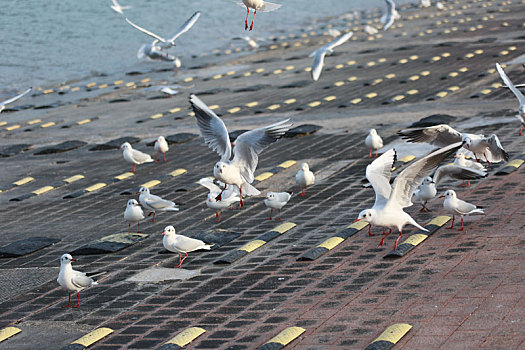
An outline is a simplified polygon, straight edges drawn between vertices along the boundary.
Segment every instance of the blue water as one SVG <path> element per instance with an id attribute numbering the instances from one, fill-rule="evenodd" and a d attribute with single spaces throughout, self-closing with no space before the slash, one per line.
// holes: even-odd
<path id="1" fill-rule="evenodd" d="M 63 81 L 85 77 L 93 74 L 123 71 L 139 64 L 136 55 L 138 49 L 143 43 L 151 42 L 151 38 L 129 26 L 122 16 L 109 9 L 110 0 L 25 0 L 21 1 L 3 0 L 0 9 L 0 47 L 2 51 L 0 62 L 0 95 L 7 95 L 30 86 L 49 86 Z M 122 6 L 128 5 L 133 6 L 123 14 L 136 23 L 162 36 L 169 36 L 197 10 L 202 12 L 201 17 L 192 29 L 177 40 L 177 47 L 171 49 L 170 54 L 180 55 L 183 62 L 191 59 L 191 55 L 210 51 L 214 48 L 225 48 L 230 44 L 232 37 L 246 35 L 243 22 L 247 11 L 230 0 L 120 0 Z M 278 11 L 257 14 L 252 36 L 265 37 L 298 30 L 302 27 L 314 24 L 317 18 L 337 16 L 349 11 L 375 7 L 384 7 L 384 0 L 275 0 L 283 5 Z"/>

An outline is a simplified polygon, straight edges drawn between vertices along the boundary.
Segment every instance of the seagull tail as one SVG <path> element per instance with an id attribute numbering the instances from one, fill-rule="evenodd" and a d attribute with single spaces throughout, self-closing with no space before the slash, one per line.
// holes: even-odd
<path id="1" fill-rule="evenodd" d="M 474 209 L 467 214 L 471 214 L 478 213 L 481 214 L 485 214 L 484 210 L 479 208 L 475 208 L 477 209 Z"/>
<path id="2" fill-rule="evenodd" d="M 420 225 L 412 218 L 411 217 L 409 223 L 414 226 L 418 228 L 423 231 L 428 232 L 429 232 L 429 230 L 425 228 Z"/>
<path id="3" fill-rule="evenodd" d="M 246 183 L 245 182 L 242 186 L 242 191 L 243 195 L 250 196 L 252 196 L 259 195 L 261 192 L 255 188 L 255 187 L 250 184 Z"/>
<path id="4" fill-rule="evenodd" d="M 214 245 L 212 244 L 206 244 L 202 246 L 201 245 L 200 249 L 209 250 L 211 250 L 211 247 Z"/>

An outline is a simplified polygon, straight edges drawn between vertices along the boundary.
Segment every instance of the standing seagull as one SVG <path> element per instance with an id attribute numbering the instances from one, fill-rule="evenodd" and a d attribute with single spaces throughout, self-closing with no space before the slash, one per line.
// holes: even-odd
<path id="1" fill-rule="evenodd" d="M 305 192 L 307 188 L 307 187 L 313 185 L 315 182 L 315 176 L 311 170 L 310 172 L 309 165 L 306 163 L 302 163 L 301 168 L 297 173 L 295 179 L 296 179 L 296 183 L 300 185 L 300 196 L 303 197 L 307 194 Z"/>
<path id="2" fill-rule="evenodd" d="M 167 200 L 155 195 L 151 194 L 148 187 L 141 187 L 139 190 L 140 195 L 139 196 L 139 201 L 142 206 L 152 212 L 147 215 L 149 216 L 153 214 L 151 222 L 155 222 L 155 216 L 157 211 L 161 212 L 168 211 L 179 211 L 179 209 L 175 203 L 171 201 Z"/>
<path id="3" fill-rule="evenodd" d="M 63 254 L 60 259 L 61 264 L 59 274 L 57 281 L 61 287 L 65 289 L 69 293 L 69 297 L 68 304 L 62 307 L 67 307 L 71 306 L 71 293 L 73 292 L 77 292 L 77 305 L 72 306 L 74 308 L 78 308 L 80 299 L 79 298 L 79 292 L 88 287 L 99 284 L 90 277 L 86 276 L 86 274 L 79 271 L 73 270 L 71 262 L 77 261 L 69 254 Z"/>
<path id="4" fill-rule="evenodd" d="M 290 128 L 293 124 L 287 124 L 289 119 L 264 127 L 245 132 L 237 137 L 233 151 L 234 158 L 230 160 L 232 152 L 231 144 L 228 132 L 224 123 L 211 109 L 199 99 L 196 95 L 192 94 L 190 97 L 190 102 L 197 120 L 197 124 L 206 143 L 221 156 L 221 160 L 215 164 L 214 171 L 214 177 L 226 184 L 230 184 L 238 187 L 240 196 L 240 207 L 244 207 L 243 198 L 243 194 L 247 196 L 257 195 L 261 192 L 251 185 L 254 180 L 254 174 L 258 161 L 258 155 L 268 146 L 283 136 Z M 221 193 L 216 199 L 221 200 Z"/>
<path id="5" fill-rule="evenodd" d="M 200 16 L 200 11 L 196 11 L 185 23 L 169 38 L 164 38 L 131 22 L 127 17 L 126 21 L 132 26 L 146 34 L 154 38 L 159 41 L 159 46 L 166 49 L 166 56 L 167 54 L 167 49 L 172 48 L 170 47 L 176 46 L 175 41 L 178 37 L 189 30 L 193 26 Z"/>
<path id="6" fill-rule="evenodd" d="M 382 148 L 383 146 L 383 141 L 381 137 L 378 134 L 376 130 L 372 128 L 372 129 L 369 130 L 369 133 L 365 140 L 365 144 L 370 150 L 369 158 L 372 158 L 372 152 L 374 149 L 376 153 L 376 157 L 378 157 L 378 152 L 377 154 L 378 149 Z"/>
<path id="7" fill-rule="evenodd" d="M 29 93 L 32 89 L 31 87 L 30 87 L 22 93 L 9 99 L 2 102 L 0 102 L 0 113 L 4 110 L 6 105 L 15 101 L 19 99 Z"/>
<path id="8" fill-rule="evenodd" d="M 180 268 L 183 262 L 188 256 L 188 252 L 190 252 L 201 249 L 210 250 L 212 245 L 206 243 L 200 240 L 176 234 L 174 226 L 166 226 L 162 233 L 163 237 L 163 245 L 165 249 L 172 252 L 179 253 L 179 264 L 174 268 Z M 184 258 L 181 257 L 181 253 L 186 253 Z"/>
<path id="9" fill-rule="evenodd" d="M 283 5 L 277 4 L 262 0 L 248 0 L 236 1 L 234 0 L 237 4 L 243 7 L 246 7 L 247 11 L 247 15 L 245 21 L 245 30 L 249 29 L 248 28 L 248 18 L 251 7 L 255 11 L 251 22 L 250 31 L 253 30 L 254 18 L 258 10 L 262 12 L 270 12 L 278 9 Z"/>
<path id="10" fill-rule="evenodd" d="M 474 205 L 464 201 L 457 198 L 455 191 L 449 190 L 439 197 L 441 198 L 445 198 L 443 205 L 446 211 L 453 215 L 451 226 L 446 229 L 451 229 L 454 227 L 455 215 L 461 215 L 461 222 L 462 226 L 458 231 L 464 231 L 464 225 L 463 220 L 465 215 L 476 213 L 484 214 L 483 209 L 479 209 Z"/>
<path id="11" fill-rule="evenodd" d="M 138 233 L 141 233 L 140 228 L 140 221 L 145 219 L 144 214 L 139 204 L 136 200 L 132 199 L 131 199 L 129 200 L 128 200 L 126 208 L 124 214 L 124 219 L 129 222 L 128 223 L 128 233 L 131 232 L 131 223 L 137 223 L 138 227 Z"/>
<path id="12" fill-rule="evenodd" d="M 271 213 L 269 219 L 272 220 L 273 209 L 278 209 L 279 213 L 277 220 L 281 220 L 281 209 L 287 204 L 291 197 L 293 193 L 283 192 L 268 192 L 264 200 L 264 204 L 271 209 Z"/>
<path id="13" fill-rule="evenodd" d="M 209 193 L 207 197 L 206 203 L 207 207 L 211 209 L 216 210 L 216 222 L 220 222 L 222 218 L 223 211 L 234 204 L 240 201 L 239 195 L 234 189 L 233 185 L 227 185 L 227 187 L 223 192 L 220 187 L 214 184 L 213 180 L 209 178 L 203 178 L 198 181 L 201 185 L 209 189 Z M 219 200 L 215 199 L 221 194 L 221 199 Z"/>
<path id="14" fill-rule="evenodd" d="M 118 13 L 123 14 L 123 10 L 126 10 L 131 8 L 131 6 L 122 6 L 116 1 L 118 0 L 112 0 L 112 4 L 110 6 L 114 11 Z"/>
<path id="15" fill-rule="evenodd" d="M 481 134 L 476 134 L 462 133 L 445 124 L 441 124 L 435 126 L 409 129 L 403 130 L 397 133 L 409 142 L 420 143 L 429 143 L 436 146 L 441 147 L 447 146 L 453 143 L 459 142 L 463 142 L 463 148 L 473 153 L 478 163 L 483 156 L 488 163 L 496 163 L 504 160 L 508 162 L 508 155 L 502 146 L 497 135 L 493 134 L 487 137 Z"/>
<path id="16" fill-rule="evenodd" d="M 406 224 L 410 224 L 424 231 L 429 231 L 418 224 L 410 215 L 403 211 L 403 209 L 412 205 L 411 199 L 412 195 L 416 188 L 431 171 L 448 156 L 453 154 L 461 147 L 461 143 L 458 142 L 433 152 L 413 163 L 401 172 L 396 178 L 391 186 L 389 182 L 391 174 L 391 170 L 396 159 L 396 150 L 390 149 L 375 160 L 366 168 L 366 177 L 374 189 L 376 195 L 376 199 L 373 207 L 362 211 L 359 215 L 357 221 L 364 220 L 372 225 L 391 228 L 394 227 L 399 230 L 399 235 L 395 242 L 394 251 L 397 247 L 398 242 L 402 235 L 402 229 Z M 383 244 L 386 237 L 391 232 L 389 231 L 383 238 L 379 244 L 380 247 Z"/>
<path id="17" fill-rule="evenodd" d="M 518 100 L 519 104 L 518 113 L 515 117 L 522 123 L 519 134 L 521 136 L 523 132 L 525 125 L 525 98 L 521 91 L 517 89 L 512 82 L 508 77 L 502 68 L 499 63 L 496 63 L 496 67 L 502 79 L 507 86 L 514 94 Z"/>
<path id="18" fill-rule="evenodd" d="M 156 160 L 157 161 L 161 160 L 160 159 L 160 153 L 162 153 L 164 157 L 163 160 L 166 161 L 166 153 L 169 149 L 168 143 L 167 142 L 163 136 L 159 136 L 155 142 L 154 147 L 155 151 L 157 151 Z"/>
<path id="19" fill-rule="evenodd" d="M 394 22 L 394 20 L 395 20 L 400 18 L 400 16 L 397 10 L 396 11 L 396 6 L 393 0 L 385 0 L 387 7 L 387 11 L 383 16 L 380 21 L 385 24 L 384 25 L 383 30 L 385 31 L 389 29 Z"/>
<path id="20" fill-rule="evenodd" d="M 314 57 L 313 64 L 311 68 L 311 75 L 313 80 L 316 81 L 318 80 L 321 74 L 323 68 L 325 55 L 329 55 L 333 53 L 333 49 L 349 40 L 352 36 L 354 32 L 348 32 L 331 42 L 323 46 L 310 54 L 309 57 Z"/>
<path id="21" fill-rule="evenodd" d="M 137 164 L 139 165 L 145 163 L 154 162 L 150 155 L 144 153 L 140 151 L 133 149 L 129 142 L 124 142 L 120 147 L 121 150 L 123 150 L 123 156 L 126 161 L 133 164 L 132 171 L 135 174 Z"/>

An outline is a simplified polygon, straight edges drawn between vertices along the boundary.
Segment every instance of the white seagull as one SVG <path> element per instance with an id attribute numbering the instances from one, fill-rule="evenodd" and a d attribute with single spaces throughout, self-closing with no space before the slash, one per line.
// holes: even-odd
<path id="1" fill-rule="evenodd" d="M 123 156 L 126 161 L 133 164 L 132 169 L 133 174 L 136 170 L 136 166 L 141 164 L 150 162 L 154 162 L 150 155 L 137 150 L 133 149 L 129 142 L 124 142 L 120 147 L 121 150 L 123 150 Z"/>
<path id="2" fill-rule="evenodd" d="M 478 208 L 474 205 L 464 201 L 457 198 L 455 191 L 449 190 L 439 197 L 441 198 L 445 198 L 443 205 L 445 210 L 449 213 L 453 215 L 451 226 L 447 228 L 450 229 L 454 228 L 455 215 L 461 215 L 461 221 L 462 227 L 458 230 L 463 232 L 464 228 L 463 221 L 465 215 L 473 214 L 475 213 L 484 214 L 483 209 Z"/>
<path id="3" fill-rule="evenodd" d="M 140 59 L 146 57 L 151 60 L 160 60 L 169 62 L 173 62 L 176 68 L 179 68 L 181 65 L 180 59 L 167 53 L 163 55 L 161 46 L 157 45 L 159 41 L 156 38 L 152 43 L 148 44 L 143 44 L 139 49 L 137 53 L 137 58 Z"/>
<path id="4" fill-rule="evenodd" d="M 315 182 L 315 176 L 311 170 L 310 172 L 309 165 L 306 163 L 302 163 L 301 166 L 300 170 L 296 173 L 296 178 L 295 176 L 296 183 L 300 185 L 300 196 L 303 197 L 307 194 L 305 192 L 307 188 L 307 187 L 313 185 Z"/>
<path id="5" fill-rule="evenodd" d="M 0 102 L 0 113 L 4 110 L 6 105 L 15 101 L 19 99 L 29 93 L 32 89 L 31 87 L 29 88 L 20 94 L 2 102 Z"/>
<path id="6" fill-rule="evenodd" d="M 283 5 L 277 4 L 262 0 L 248 0 L 236 1 L 234 0 L 237 4 L 247 9 L 247 13 L 245 21 L 245 30 L 249 29 L 248 28 L 248 18 L 251 7 L 254 11 L 254 14 L 252 18 L 251 26 L 250 27 L 250 31 L 253 29 L 254 19 L 258 9 L 261 12 L 270 12 L 278 9 Z"/>
<path id="7" fill-rule="evenodd" d="M 60 259 L 60 268 L 59 275 L 57 281 L 62 288 L 68 292 L 69 296 L 68 304 L 62 307 L 67 307 L 71 306 L 71 293 L 73 292 L 77 292 L 77 305 L 72 306 L 74 308 L 78 308 L 80 299 L 79 292 L 88 287 L 99 284 L 90 277 L 86 276 L 86 274 L 82 272 L 73 269 L 71 263 L 75 261 L 70 254 L 63 254 Z"/>
<path id="8" fill-rule="evenodd" d="M 372 129 L 369 130 L 369 134 L 367 136 L 365 140 L 365 144 L 370 150 L 369 158 L 372 158 L 372 152 L 374 149 L 376 153 L 376 157 L 378 157 L 378 152 L 377 154 L 378 149 L 382 148 L 383 146 L 383 141 L 381 137 L 378 134 L 376 130 L 372 128 Z"/>
<path id="9" fill-rule="evenodd" d="M 503 148 L 497 136 L 492 133 L 488 138 L 481 134 L 476 134 L 462 133 L 445 124 L 441 124 L 435 126 L 409 129 L 403 130 L 397 133 L 409 142 L 420 143 L 429 143 L 439 147 L 443 147 L 458 142 L 463 142 L 463 148 L 468 151 L 472 152 L 478 162 L 483 156 L 489 164 L 504 161 L 508 161 L 508 154 Z"/>
<path id="10" fill-rule="evenodd" d="M 271 209 L 269 220 L 272 220 L 273 210 L 278 208 L 279 213 L 279 217 L 274 220 L 281 220 L 281 209 L 287 204 L 291 197 L 293 193 L 283 192 L 267 192 L 266 196 L 264 200 L 264 204 Z"/>
<path id="11" fill-rule="evenodd" d="M 110 6 L 114 11 L 118 13 L 123 14 L 123 10 L 126 10 L 131 8 L 131 6 L 122 6 L 116 1 L 118 0 L 112 0 L 112 4 Z"/>
<path id="12" fill-rule="evenodd" d="M 453 154 L 461 147 L 461 143 L 459 142 L 437 150 L 416 161 L 402 171 L 396 178 L 391 186 L 389 181 L 392 171 L 392 167 L 396 160 L 396 150 L 390 149 L 375 160 L 366 168 L 366 177 L 374 189 L 376 196 L 375 202 L 372 208 L 361 211 L 356 221 L 362 220 L 368 222 L 372 225 L 391 228 L 396 227 L 399 231 L 399 235 L 395 242 L 394 251 L 397 247 L 398 242 L 402 235 L 402 229 L 406 224 L 410 224 L 424 231 L 429 231 L 418 224 L 410 215 L 403 211 L 403 209 L 412 205 L 411 198 L 416 188 L 431 171 L 448 156 Z M 391 229 L 380 242 L 379 247 L 383 244 L 387 235 L 391 233 Z"/>
<path id="13" fill-rule="evenodd" d="M 169 149 L 169 146 L 166 140 L 163 136 L 159 136 L 155 142 L 154 147 L 154 149 L 157 153 L 155 162 L 160 160 L 160 153 L 162 153 L 164 157 L 163 160 L 166 161 L 166 153 Z"/>
<path id="14" fill-rule="evenodd" d="M 203 178 L 198 181 L 201 185 L 209 189 L 209 193 L 207 197 L 206 203 L 207 207 L 216 211 L 216 222 L 220 222 L 222 218 L 223 211 L 234 204 L 239 202 L 240 200 L 239 194 L 234 190 L 234 186 L 230 185 L 226 185 L 226 189 L 224 191 L 218 186 L 214 183 L 212 179 L 208 178 Z M 217 200 L 218 195 L 221 194 L 221 199 Z"/>
<path id="15" fill-rule="evenodd" d="M 210 250 L 212 246 L 211 244 L 207 244 L 200 240 L 188 237 L 182 235 L 176 234 L 174 226 L 166 226 L 162 232 L 163 238 L 163 244 L 164 248 L 171 252 L 179 253 L 179 264 L 174 268 L 180 268 L 184 260 L 188 257 L 188 253 L 199 249 Z M 181 259 L 181 253 L 185 253 L 185 257 Z"/>
<path id="16" fill-rule="evenodd" d="M 180 211 L 175 202 L 170 201 L 162 198 L 156 195 L 151 194 L 149 187 L 140 187 L 138 194 L 140 193 L 139 197 L 139 201 L 142 206 L 147 209 L 151 211 L 147 216 L 153 215 L 151 222 L 155 222 L 155 218 L 156 212 L 175 211 Z"/>
<path id="17" fill-rule="evenodd" d="M 519 135 L 521 136 L 523 132 L 525 125 L 525 96 L 521 92 L 512 82 L 508 77 L 502 68 L 499 63 L 496 63 L 496 67 L 502 79 L 506 85 L 514 94 L 518 100 L 519 104 L 518 113 L 515 117 L 520 121 L 521 125 Z"/>
<path id="18" fill-rule="evenodd" d="M 366 24 L 363 29 L 369 36 L 374 35 L 378 33 L 378 30 L 374 27 L 370 25 Z"/>
<path id="19" fill-rule="evenodd" d="M 333 49 L 349 40 L 352 36 L 354 32 L 348 32 L 329 43 L 323 46 L 310 54 L 309 57 L 314 57 L 313 64 L 311 68 L 311 75 L 313 80 L 316 81 L 318 80 L 321 74 L 323 68 L 325 56 L 333 53 Z"/>
<path id="20" fill-rule="evenodd" d="M 231 40 L 243 40 L 253 49 L 257 49 L 259 46 L 260 45 L 256 42 L 260 40 L 264 41 L 264 39 L 254 38 L 252 38 L 248 36 L 238 36 L 240 37 L 235 37 Z"/>
<path id="21" fill-rule="evenodd" d="M 454 165 L 455 165 L 472 169 L 482 172 L 486 173 L 486 170 L 484 166 L 480 163 L 467 159 L 466 158 L 465 154 L 460 151 L 459 150 L 455 156 Z M 468 180 L 468 184 L 466 186 L 464 182 L 463 180 L 463 182 L 460 186 L 470 187 L 470 180 Z"/>
<path id="22" fill-rule="evenodd" d="M 127 17 L 126 21 L 132 26 L 146 34 L 154 38 L 158 41 L 159 46 L 166 49 L 166 50 L 174 46 L 176 46 L 175 41 L 178 37 L 189 30 L 193 26 L 200 16 L 200 12 L 198 10 L 169 38 L 164 38 L 131 22 Z"/>
<path id="23" fill-rule="evenodd" d="M 191 93 L 190 98 L 190 102 L 196 117 L 198 126 L 205 142 L 209 147 L 215 151 L 221 156 L 221 160 L 215 164 L 214 171 L 214 177 L 226 184 L 236 185 L 239 189 L 240 199 L 240 207 L 245 206 L 242 199 L 243 195 L 249 196 L 261 194 L 254 186 L 250 185 L 254 180 L 254 173 L 256 169 L 258 161 L 258 155 L 268 146 L 280 138 L 289 130 L 292 125 L 287 123 L 289 119 L 284 120 L 271 125 L 246 132 L 237 137 L 233 151 L 233 158 L 231 161 L 232 149 L 228 132 L 224 123 L 214 112 L 195 95 Z M 217 199 L 222 199 L 220 194 Z"/>
<path id="24" fill-rule="evenodd" d="M 141 233 L 140 228 L 140 221 L 145 219 L 144 213 L 143 212 L 138 202 L 134 199 L 129 199 L 131 200 L 128 200 L 126 208 L 124 214 L 124 219 L 129 222 L 128 223 L 128 232 L 131 232 L 131 224 L 133 223 L 137 223 L 138 227 L 138 233 Z"/>
<path id="25" fill-rule="evenodd" d="M 400 18 L 400 16 L 397 10 L 396 11 L 396 6 L 393 0 L 385 0 L 387 7 L 387 11 L 382 17 L 380 20 L 384 25 L 383 30 L 385 31 L 389 29 L 394 22 L 395 20 Z"/>
<path id="26" fill-rule="evenodd" d="M 437 193 L 436 185 L 431 176 L 427 176 L 423 181 L 423 182 L 414 192 L 414 198 L 413 202 L 422 204 L 421 212 L 430 212 L 431 210 L 426 207 L 427 202 L 435 197 Z"/>

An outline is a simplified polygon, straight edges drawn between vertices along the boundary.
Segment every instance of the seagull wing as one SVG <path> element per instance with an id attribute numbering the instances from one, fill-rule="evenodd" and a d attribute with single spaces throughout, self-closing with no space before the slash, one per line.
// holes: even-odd
<path id="1" fill-rule="evenodd" d="M 388 30 L 393 23 L 394 22 L 395 2 L 394 4 L 393 0 L 385 0 L 386 2 L 387 7 L 387 11 L 385 19 L 385 24 L 383 28 L 384 31 Z"/>
<path id="2" fill-rule="evenodd" d="M 519 101 L 520 105 L 525 105 L 525 98 L 521 91 L 516 88 L 512 82 L 508 77 L 502 68 L 499 63 L 496 63 L 496 67 L 502 79 L 507 86 L 514 94 Z"/>
<path id="3" fill-rule="evenodd" d="M 502 161 L 508 161 L 509 157 L 508 153 L 504 150 L 501 144 L 497 135 L 493 134 L 488 137 L 484 138 L 480 143 L 486 144 L 488 148 L 488 152 L 485 155 L 487 161 L 495 163 Z"/>
<path id="4" fill-rule="evenodd" d="M 127 18 L 124 19 L 132 26 L 146 34 L 164 43 L 167 41 L 163 38 L 154 33 L 143 28 L 137 25 L 132 22 Z"/>
<path id="5" fill-rule="evenodd" d="M 439 147 L 444 147 L 454 143 L 462 141 L 462 134 L 451 127 L 445 124 L 430 127 L 406 129 L 399 132 L 398 133 L 401 137 L 409 142 L 418 143 L 429 143 L 435 145 Z"/>
<path id="6" fill-rule="evenodd" d="M 221 190 L 218 186 L 214 184 L 213 180 L 209 178 L 202 178 L 199 180 L 199 184 L 209 189 L 210 193 L 219 193 Z"/>
<path id="7" fill-rule="evenodd" d="M 344 34 L 340 36 L 325 46 L 328 49 L 332 49 L 336 47 L 341 45 L 346 42 L 353 36 L 353 32 L 351 31 L 349 32 Z"/>
<path id="8" fill-rule="evenodd" d="M 231 156 L 231 145 L 228 132 L 224 123 L 208 106 L 195 95 L 191 93 L 190 98 L 190 102 L 196 117 L 198 126 L 205 141 L 211 149 L 215 151 L 220 155 L 222 161 L 228 161 Z"/>
<path id="9" fill-rule="evenodd" d="M 277 123 L 264 127 L 245 132 L 238 137 L 235 142 L 235 146 L 233 150 L 234 156 L 232 163 L 239 167 L 241 171 L 241 174 L 248 183 L 252 182 L 254 178 L 254 172 L 257 166 L 258 160 L 258 156 L 262 151 L 265 148 L 280 138 L 289 130 L 292 125 L 291 123 L 287 123 L 290 119 L 286 119 Z"/>
<path id="10" fill-rule="evenodd" d="M 176 33 L 175 32 L 169 40 L 171 42 L 175 41 L 179 36 L 186 32 L 195 24 L 199 17 L 200 17 L 201 13 L 200 11 L 197 11 L 178 29 Z"/>
<path id="11" fill-rule="evenodd" d="M 291 196 L 291 194 L 286 192 L 274 192 L 274 194 L 278 202 L 287 202 L 290 200 Z"/>
<path id="12" fill-rule="evenodd" d="M 0 106 L 4 106 L 5 105 L 13 102 L 19 99 L 29 93 L 32 89 L 31 87 L 30 87 L 22 93 L 7 100 L 2 102 L 0 102 Z"/>
<path id="13" fill-rule="evenodd" d="M 313 80 L 316 81 L 318 80 L 321 74 L 323 67 L 324 63 L 324 59 L 327 51 L 322 48 L 311 54 L 315 56 L 314 59 L 311 70 L 311 75 Z"/>
<path id="14" fill-rule="evenodd" d="M 445 165 L 438 168 L 434 174 L 433 179 L 437 188 L 443 179 L 447 178 L 447 177 L 460 180 L 470 180 L 482 178 L 487 176 L 487 172 L 476 169 L 455 165 Z"/>
<path id="15" fill-rule="evenodd" d="M 393 184 L 392 192 L 387 202 L 386 206 L 392 206 L 404 208 L 412 205 L 411 198 L 413 193 L 422 182 L 424 178 L 430 174 L 432 170 L 440 164 L 444 159 L 453 154 L 462 146 L 462 142 L 456 142 L 456 143 L 434 151 L 426 156 L 413 163 L 405 169 L 398 175 Z"/>
<path id="16" fill-rule="evenodd" d="M 396 152 L 393 148 L 384 153 L 367 166 L 366 171 L 366 178 L 371 184 L 375 192 L 376 196 L 374 207 L 381 207 L 386 204 L 391 192 L 390 178 L 393 166 L 397 158 Z"/>
<path id="17" fill-rule="evenodd" d="M 85 288 L 90 286 L 93 284 L 94 280 L 83 273 L 79 271 L 73 270 L 73 274 L 71 278 L 71 280 L 72 284 L 78 288 Z"/>
<path id="18" fill-rule="evenodd" d="M 132 155 L 133 159 L 139 162 L 145 162 L 152 158 L 151 157 L 150 155 L 145 153 L 138 150 L 132 149 Z"/>
<path id="19" fill-rule="evenodd" d="M 277 4 L 266 1 L 265 0 L 263 5 L 259 10 L 263 12 L 271 12 L 278 9 L 282 6 L 281 4 Z"/>
<path id="20" fill-rule="evenodd" d="M 150 207 L 154 209 L 161 209 L 175 206 L 175 203 L 171 201 L 167 200 L 164 199 L 158 196 L 149 194 L 151 195 L 144 197 L 144 202 Z"/>

